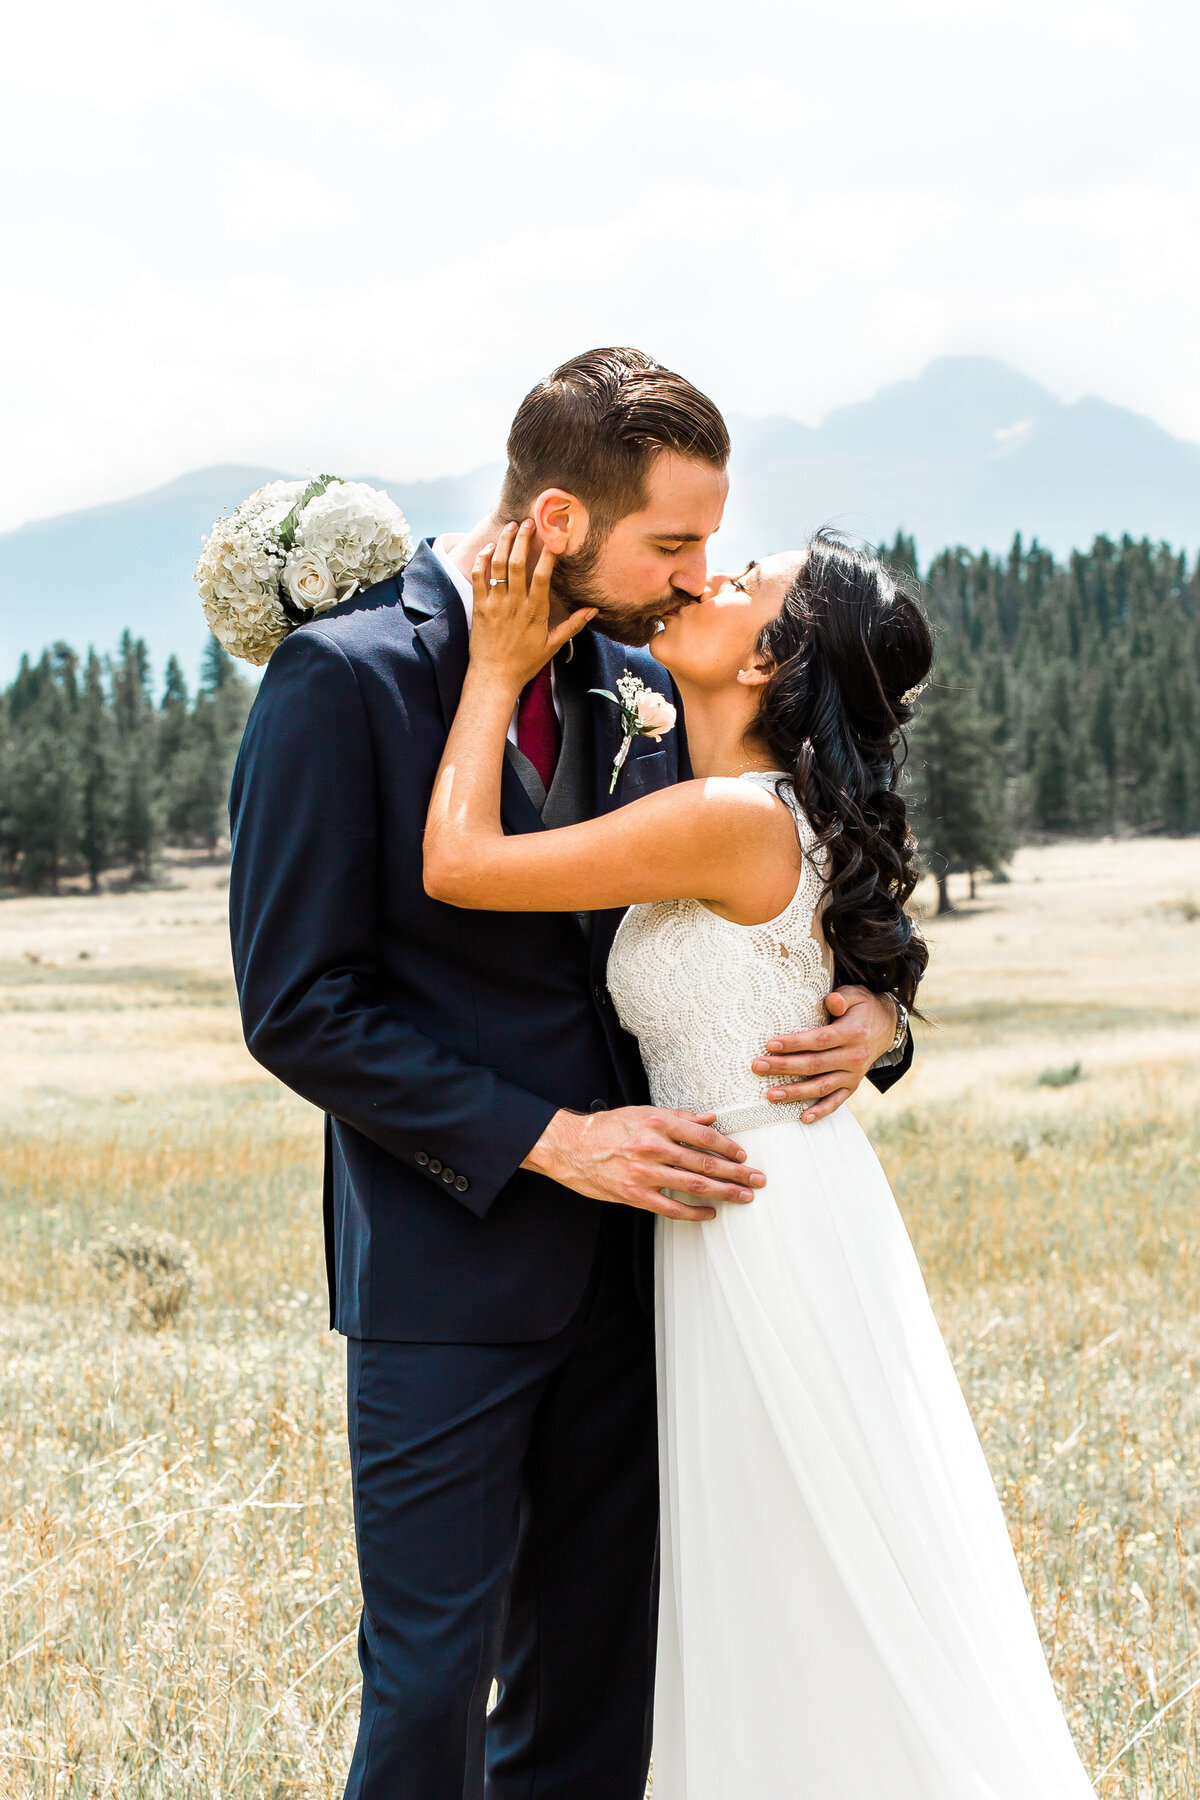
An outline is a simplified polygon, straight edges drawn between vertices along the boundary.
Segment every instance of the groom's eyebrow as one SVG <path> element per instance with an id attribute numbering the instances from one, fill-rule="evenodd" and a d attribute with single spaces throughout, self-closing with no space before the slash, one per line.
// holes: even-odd
<path id="1" fill-rule="evenodd" d="M 664 530 L 655 530 L 648 534 L 652 539 L 674 542 L 697 542 L 704 541 L 706 534 L 694 531 L 682 530 L 678 531 Z"/>

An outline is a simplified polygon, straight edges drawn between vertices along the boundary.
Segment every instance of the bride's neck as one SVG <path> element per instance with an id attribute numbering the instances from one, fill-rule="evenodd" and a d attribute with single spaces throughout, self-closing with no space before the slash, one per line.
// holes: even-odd
<path id="1" fill-rule="evenodd" d="M 688 750 L 695 777 L 736 776 L 751 770 L 770 770 L 774 765 L 769 750 L 753 730 L 757 712 L 757 690 L 737 687 L 718 690 L 700 689 L 679 681 L 678 685 L 684 709 Z"/>

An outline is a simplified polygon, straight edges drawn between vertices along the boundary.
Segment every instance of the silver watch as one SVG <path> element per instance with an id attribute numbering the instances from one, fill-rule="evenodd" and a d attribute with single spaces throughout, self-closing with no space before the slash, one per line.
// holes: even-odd
<path id="1" fill-rule="evenodd" d="M 894 1055 L 904 1047 L 909 1033 L 909 1016 L 907 1008 L 896 996 L 891 995 L 897 1010 L 897 1025 L 894 1039 L 887 1054 Z"/>

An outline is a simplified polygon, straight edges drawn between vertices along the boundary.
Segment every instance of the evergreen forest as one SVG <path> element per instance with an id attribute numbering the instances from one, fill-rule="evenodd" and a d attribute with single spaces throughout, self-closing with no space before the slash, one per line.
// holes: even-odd
<path id="1" fill-rule="evenodd" d="M 1200 831 L 1200 564 L 1162 544 L 1102 538 L 1064 563 L 1018 537 L 1006 558 L 954 548 L 938 554 L 923 576 L 924 597 L 939 640 L 937 668 L 911 729 L 905 784 L 925 862 L 946 899 L 949 874 L 999 871 L 1022 837 Z M 160 692 L 152 691 L 147 646 L 127 632 L 113 655 L 82 657 L 62 642 L 23 664 L 0 698 L 0 887 L 53 892 L 64 879 L 97 890 L 106 872 L 149 883 L 164 845 L 216 850 L 227 834 L 226 801 L 230 774 L 254 689 L 214 640 L 209 646 L 197 692 L 190 694 L 178 662 L 170 658 Z M 901 534 L 882 554 L 899 573 L 916 573 L 916 547 Z"/>
<path id="2" fill-rule="evenodd" d="M 214 639 L 208 647 L 197 692 L 191 696 L 176 657 L 168 661 L 160 694 L 152 692 L 147 645 L 126 632 L 115 654 L 82 658 L 66 644 L 56 642 L 35 663 L 24 657 L 14 681 L 0 696 L 0 886 L 52 893 L 68 877 L 98 892 L 104 873 L 114 870 L 135 884 L 151 882 L 164 843 L 214 851 L 228 832 L 226 801 L 231 771 L 254 690 Z"/>
<path id="3" fill-rule="evenodd" d="M 1017 839 L 1075 834 L 1188 833 L 1200 830 L 1200 561 L 1189 569 L 1187 555 L 1144 541 L 1100 539 L 1062 564 L 1035 542 L 1026 547 L 1018 536 L 1006 558 L 947 549 L 926 570 L 922 590 L 939 641 L 935 679 L 923 695 L 912 730 L 906 782 L 924 863 L 938 877 L 944 903 L 946 874 L 1001 869 Z M 912 573 L 916 559 L 913 543 L 901 536 L 883 554 L 898 572 Z"/>

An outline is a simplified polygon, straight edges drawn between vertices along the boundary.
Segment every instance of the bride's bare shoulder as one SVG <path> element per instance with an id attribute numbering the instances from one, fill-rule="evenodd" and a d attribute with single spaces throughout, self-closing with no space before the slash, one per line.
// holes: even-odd
<path id="1" fill-rule="evenodd" d="M 749 837 L 766 845 L 787 847 L 795 840 L 795 825 L 786 803 L 775 794 L 773 787 L 735 777 L 713 776 L 684 780 L 650 797 L 660 807 L 660 816 L 681 827 L 703 828 L 709 835 Z"/>

